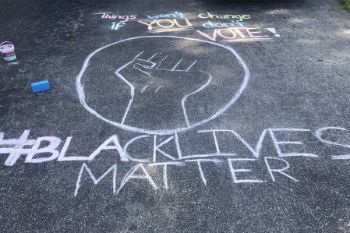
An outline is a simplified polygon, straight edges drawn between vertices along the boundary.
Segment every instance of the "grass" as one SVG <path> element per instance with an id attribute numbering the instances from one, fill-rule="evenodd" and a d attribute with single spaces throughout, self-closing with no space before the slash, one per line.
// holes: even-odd
<path id="1" fill-rule="evenodd" d="M 349 13 L 350 11 L 350 0 L 339 0 L 340 2 Z"/>

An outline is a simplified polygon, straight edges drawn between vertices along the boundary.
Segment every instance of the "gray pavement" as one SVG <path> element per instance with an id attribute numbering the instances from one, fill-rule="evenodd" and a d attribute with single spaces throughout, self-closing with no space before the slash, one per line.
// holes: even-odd
<path id="1" fill-rule="evenodd" d="M 0 41 L 8 40 L 14 43 L 18 60 L 12 63 L 0 62 L 0 232 L 279 232 L 350 232 L 349 174 L 350 170 L 349 96 L 350 80 L 350 16 L 333 0 L 277 1 L 201 1 L 197 0 L 137 1 L 68 1 L 0 0 Z M 49 92 L 33 94 L 30 83 L 47 79 L 52 87 Z"/>

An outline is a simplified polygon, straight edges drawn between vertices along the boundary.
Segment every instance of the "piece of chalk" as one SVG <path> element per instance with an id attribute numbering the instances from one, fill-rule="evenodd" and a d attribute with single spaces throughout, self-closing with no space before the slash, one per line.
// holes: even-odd
<path id="1" fill-rule="evenodd" d="M 31 84 L 32 90 L 32 92 L 36 93 L 39 92 L 49 91 L 50 90 L 50 86 L 48 80 L 44 80 L 44 81 L 35 82 Z"/>

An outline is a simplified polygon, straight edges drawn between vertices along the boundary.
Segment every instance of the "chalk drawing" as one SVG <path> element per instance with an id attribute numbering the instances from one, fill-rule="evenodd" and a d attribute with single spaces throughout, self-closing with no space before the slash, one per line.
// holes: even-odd
<path id="1" fill-rule="evenodd" d="M 294 181 L 294 182 L 298 182 L 299 181 L 295 178 L 286 173 L 285 171 L 289 169 L 290 167 L 289 163 L 285 160 L 281 158 L 271 157 L 264 157 L 264 160 L 268 171 L 270 175 L 273 182 L 275 182 L 276 181 L 274 173 L 279 173 L 279 174 L 284 176 Z M 280 168 L 271 168 L 271 166 L 269 162 L 269 160 L 277 160 L 282 162 L 287 166 Z"/>
<path id="2" fill-rule="evenodd" d="M 224 161 L 217 159 L 194 159 L 192 160 L 185 160 L 185 162 L 196 162 L 197 164 L 199 173 L 202 181 L 205 186 L 207 186 L 208 181 L 207 180 L 202 167 L 202 163 L 208 163 L 208 162 L 212 163 L 217 164 Z"/>
<path id="3" fill-rule="evenodd" d="M 126 24 L 122 22 L 112 22 L 111 29 L 112 30 L 118 30 Z"/>
<path id="4" fill-rule="evenodd" d="M 74 194 L 74 196 L 77 196 L 79 190 L 81 185 L 81 181 L 83 174 L 84 171 L 86 171 L 91 179 L 93 180 L 94 185 L 96 185 L 104 178 L 110 173 L 112 173 L 113 188 L 113 192 L 114 194 L 117 192 L 116 187 L 116 181 L 117 169 L 117 165 L 115 164 L 110 167 L 103 175 L 98 178 L 96 178 L 89 167 L 84 163 L 81 168 L 76 183 Z"/>
<path id="5" fill-rule="evenodd" d="M 210 29 L 219 28 L 227 28 L 239 26 L 242 27 L 244 26 L 242 22 L 237 20 L 233 20 L 226 22 L 222 22 L 210 21 L 210 20 L 203 23 L 202 24 L 203 27 L 206 28 Z"/>
<path id="6" fill-rule="evenodd" d="M 280 34 L 277 33 L 275 28 L 267 28 L 265 29 L 271 32 L 276 36 L 274 37 L 280 37 Z"/>
<path id="7" fill-rule="evenodd" d="M 99 18 L 104 19 L 120 20 L 120 22 L 125 23 L 131 20 L 135 20 L 137 17 L 137 15 L 122 15 L 116 14 L 112 12 L 98 12 L 93 14 L 98 15 L 102 16 Z"/>
<path id="8" fill-rule="evenodd" d="M 224 14 L 218 14 L 220 15 L 209 13 L 211 12 L 207 12 L 205 13 L 201 13 L 197 15 L 200 19 L 211 19 L 202 23 L 202 27 L 210 29 L 219 28 L 226 28 L 239 26 L 242 27 L 244 26 L 243 20 L 244 21 L 252 18 L 250 15 L 244 15 Z M 222 20 L 226 20 L 227 21 L 222 21 Z M 221 21 L 216 21 L 219 20 Z"/>
<path id="9" fill-rule="evenodd" d="M 334 145 L 340 147 L 346 148 L 350 148 L 350 144 L 344 144 L 337 142 L 332 141 L 323 137 L 324 135 L 324 133 L 331 131 L 339 131 L 344 132 L 348 131 L 348 130 L 342 127 L 336 127 L 330 126 L 332 127 L 326 127 L 320 128 L 315 131 L 315 135 L 318 140 L 328 145 Z M 350 159 L 350 154 L 346 154 L 344 155 L 333 155 L 332 158 L 335 159 L 346 160 Z"/>
<path id="10" fill-rule="evenodd" d="M 306 129 L 288 128 L 277 128 L 275 129 L 269 129 L 269 133 L 270 133 L 273 144 L 277 152 L 280 157 L 290 157 L 295 156 L 300 157 L 298 156 L 307 157 L 318 157 L 318 155 L 310 153 L 299 153 L 295 152 L 289 153 L 283 153 L 280 147 L 282 145 L 301 145 L 304 143 L 297 141 L 280 141 L 276 138 L 275 133 L 276 132 L 301 132 L 307 132 L 311 131 Z"/>
<path id="11" fill-rule="evenodd" d="M 95 13 L 92 14 L 96 15 L 99 15 L 101 19 L 108 20 L 114 20 L 109 26 L 111 30 L 116 31 L 125 26 L 127 22 L 135 20 L 137 17 L 137 15 L 121 15 L 116 13 L 110 12 L 99 12 Z"/>
<path id="12" fill-rule="evenodd" d="M 60 154 L 58 150 L 55 149 L 60 145 L 61 141 L 61 139 L 54 137 L 50 136 L 52 137 L 39 137 L 35 142 L 31 150 L 28 154 L 26 158 L 26 162 L 29 163 L 41 163 L 46 161 L 50 161 L 54 159 L 58 158 L 59 154 Z M 43 157 L 35 158 L 35 155 L 42 154 L 44 153 L 46 154 L 48 153 L 52 155 L 49 157 Z M 43 142 L 49 142 L 49 145 L 43 148 L 40 148 L 42 143 Z"/>
<path id="13" fill-rule="evenodd" d="M 258 27 L 246 26 L 246 21 L 251 19 L 252 15 L 230 14 L 215 14 L 210 12 L 200 13 L 195 16 L 191 13 L 187 13 L 187 16 L 191 16 L 191 20 L 197 16 L 200 21 L 193 24 L 185 14 L 179 11 L 163 14 L 146 15 L 146 18 L 137 20 L 138 15 L 122 15 L 108 11 L 106 12 L 98 12 L 93 14 L 100 16 L 101 19 L 114 20 L 109 27 L 113 30 L 116 31 L 125 26 L 128 21 L 135 21 L 143 25 L 147 26 L 148 31 L 152 33 L 177 32 L 178 31 L 198 29 L 197 32 L 202 36 L 213 41 L 217 41 L 222 40 L 228 42 L 262 41 L 274 39 L 274 37 L 279 38 L 281 35 L 277 32 L 275 28 L 271 27 L 262 28 Z M 213 29 L 213 32 L 203 32 L 202 29 Z"/>
<path id="14" fill-rule="evenodd" d="M 151 15 L 147 15 L 147 18 L 150 19 L 154 19 L 171 18 L 178 18 L 183 19 L 185 18 L 185 14 L 181 12 L 177 11 L 176 11 L 172 13 L 163 14 Z"/>
<path id="15" fill-rule="evenodd" d="M 118 136 L 117 135 L 113 135 L 108 139 L 101 145 L 89 156 L 89 160 L 91 161 L 95 159 L 95 157 L 101 153 L 101 151 L 106 150 L 113 150 L 117 151 L 120 157 L 121 161 L 129 161 L 129 159 L 126 154 L 125 154 L 123 149 L 119 142 Z"/>
<path id="16" fill-rule="evenodd" d="M 9 154 L 5 162 L 6 167 L 7 166 L 13 166 L 17 161 L 20 157 L 23 152 L 29 153 L 30 152 L 26 149 L 22 149 L 26 146 L 32 146 L 37 141 L 35 140 L 29 140 L 28 137 L 30 133 L 30 130 L 25 130 L 21 136 L 17 139 L 10 139 L 4 140 L 4 133 L 0 133 L 0 141 L 3 148 L 0 148 L 0 154 Z"/>
<path id="17" fill-rule="evenodd" d="M 251 19 L 251 16 L 249 15 L 243 15 L 225 14 L 213 14 L 209 12 L 205 12 L 207 13 L 202 13 L 198 14 L 198 17 L 202 19 L 235 19 L 239 21 L 243 21 L 246 20 Z"/>
<path id="18" fill-rule="evenodd" d="M 139 23 L 146 25 L 149 32 L 159 33 L 160 32 L 169 32 L 187 30 L 192 29 L 193 27 L 192 23 L 186 18 L 182 18 L 184 19 L 164 19 L 144 20 L 138 20 Z"/>
<path id="19" fill-rule="evenodd" d="M 187 126 L 190 125 L 187 114 L 185 105 L 187 98 L 197 93 L 202 90 L 211 82 L 212 78 L 211 74 L 201 71 L 197 73 L 191 72 L 192 68 L 196 62 L 196 61 L 191 62 L 190 65 L 186 65 L 184 71 L 178 68 L 182 61 L 182 58 L 176 62 L 174 66 L 170 68 L 162 68 L 164 62 L 168 57 L 168 55 L 164 56 L 160 58 L 160 62 L 158 64 L 152 61 L 157 56 L 157 52 L 150 57 L 145 60 L 139 58 L 140 54 L 136 55 L 131 61 L 122 66 L 116 70 L 115 74 L 129 86 L 131 90 L 131 98 L 129 102 L 123 117 L 121 123 L 124 124 L 134 100 L 135 92 L 135 87 L 140 80 L 141 79 L 139 75 L 135 76 L 134 77 L 132 73 L 128 79 L 123 73 L 125 69 L 131 68 L 139 71 L 152 79 L 149 83 L 154 83 L 153 80 L 157 80 L 157 71 L 161 71 L 158 75 L 164 76 L 168 79 L 174 77 L 173 81 L 178 83 L 178 82 L 182 81 L 175 77 L 181 76 L 181 79 L 189 79 L 187 75 L 196 75 L 196 79 L 204 75 L 202 74 L 207 74 L 207 81 L 201 86 L 196 90 L 182 97 L 181 102 L 182 109 L 183 113 Z M 155 88 L 154 94 L 156 93 L 164 86 L 160 85 Z M 146 84 L 141 90 L 142 94 L 150 84 Z M 136 85 L 135 80 L 131 80 L 130 77 L 136 78 Z M 168 71 L 165 74 L 164 71 Z M 187 87 L 189 85 L 184 85 Z M 175 86 L 173 82 L 174 88 Z M 186 91 L 187 93 L 190 91 Z"/>
<path id="20" fill-rule="evenodd" d="M 334 148 L 350 149 L 350 145 L 325 138 L 324 134 L 327 132 L 333 132 L 337 137 L 339 141 L 344 141 L 344 138 L 348 138 L 348 130 L 341 127 L 320 127 L 313 132 L 309 129 L 297 128 L 270 128 L 262 130 L 261 134 L 256 136 L 257 140 L 255 146 L 246 139 L 239 133 L 233 130 L 223 129 L 217 129 L 199 130 L 195 134 L 206 139 L 206 144 L 212 144 L 212 149 L 203 154 L 196 154 L 195 149 L 188 146 L 185 149 L 191 153 L 183 153 L 183 140 L 187 141 L 191 138 L 185 133 L 169 135 L 156 135 L 145 134 L 132 137 L 123 144 L 120 143 L 118 135 L 113 135 L 101 142 L 99 146 L 88 155 L 71 155 L 70 149 L 74 137 L 70 136 L 63 140 L 55 136 L 45 136 L 34 139 L 29 139 L 30 130 L 26 130 L 16 139 L 4 139 L 4 133 L 0 132 L 0 154 L 5 154 L 7 157 L 4 162 L 4 166 L 14 166 L 23 155 L 25 163 L 45 163 L 55 161 L 59 162 L 88 161 L 92 162 L 98 157 L 103 157 L 107 151 L 113 152 L 116 161 L 127 162 L 149 163 L 174 162 L 191 162 L 195 161 L 206 162 L 211 161 L 215 163 L 216 159 L 226 157 L 233 158 L 245 156 L 246 158 L 257 159 L 268 156 L 273 152 L 277 158 L 292 158 L 296 157 L 314 159 L 320 159 L 320 156 L 315 153 L 307 152 L 303 146 L 315 139 L 326 146 Z M 136 148 L 141 144 L 145 145 L 149 152 L 142 157 L 138 154 L 134 154 L 129 151 L 131 147 Z M 228 152 L 223 150 L 222 140 L 229 141 L 232 151 Z M 328 155 L 333 159 L 350 159 L 349 155 Z M 297 137 L 303 136 L 304 139 L 284 141 L 282 137 L 289 138 L 292 136 Z M 267 154 L 262 150 L 265 148 L 274 148 L 274 151 L 269 150 Z M 246 152 L 238 151 L 237 148 L 245 149 Z M 289 147 L 280 148 L 285 145 Z"/>
<path id="21" fill-rule="evenodd" d="M 208 188 L 212 183 L 209 173 L 214 171 L 231 177 L 232 185 L 260 185 L 267 182 L 299 182 L 299 178 L 295 176 L 290 162 L 295 158 L 299 158 L 296 162 L 300 162 L 301 158 L 310 159 L 322 159 L 318 155 L 308 152 L 284 152 L 280 147 L 284 145 L 301 146 L 316 139 L 325 146 L 334 148 L 350 149 L 350 145 L 342 142 L 349 138 L 349 131 L 342 127 L 331 126 L 327 127 L 321 127 L 314 130 L 299 128 L 271 128 L 265 129 L 255 137 L 257 142 L 255 146 L 236 131 L 227 129 L 208 129 L 197 131 L 197 136 L 204 136 L 207 144 L 212 144 L 213 151 L 201 155 L 195 154 L 192 145 L 187 145 L 185 149 L 191 153 L 183 153 L 183 141 L 188 141 L 193 134 L 187 135 L 187 132 L 170 135 L 152 135 L 148 134 L 138 135 L 121 144 L 118 135 L 113 135 L 104 140 L 89 156 L 82 156 L 72 155 L 69 149 L 74 141 L 71 135 L 64 140 L 55 136 L 44 136 L 34 139 L 30 139 L 30 130 L 25 130 L 18 138 L 4 139 L 4 133 L 0 131 L 0 154 L 8 155 L 4 162 L 4 166 L 12 166 L 16 164 L 21 156 L 25 157 L 24 162 L 38 165 L 50 162 L 83 162 L 77 174 L 73 196 L 81 195 L 82 187 L 99 185 L 103 181 L 111 181 L 109 188 L 112 194 L 117 195 L 128 187 L 140 182 L 144 183 L 152 190 L 170 190 L 179 180 L 179 176 L 173 179 L 171 175 L 175 172 L 183 173 L 185 171 L 197 176 L 200 183 L 191 183 L 191 185 L 200 185 Z M 94 161 L 97 156 L 105 156 L 105 151 L 115 152 L 115 162 L 102 173 L 94 171 L 86 162 Z M 130 147 L 139 147 L 138 143 L 147 144 L 149 148 L 144 148 L 150 152 L 141 158 L 129 151 Z M 233 153 L 225 153 L 221 140 L 230 140 L 230 144 Z M 328 155 L 332 160 L 349 160 L 350 156 L 346 155 Z M 280 140 L 284 138 L 303 136 L 307 135 L 312 138 L 288 140 Z M 250 154 L 234 151 L 241 146 L 244 146 Z M 127 166 L 127 173 L 122 173 L 116 168 Z M 263 147 L 276 149 L 274 151 L 269 149 L 265 154 Z M 313 150 L 319 151 L 320 147 Z M 288 147 L 290 151 L 294 148 Z M 270 140 L 266 140 L 268 136 Z"/>
<path id="22" fill-rule="evenodd" d="M 260 183 L 264 182 L 263 180 L 251 179 L 240 179 L 237 177 L 237 173 L 248 173 L 253 172 L 249 169 L 238 169 L 234 168 L 233 163 L 242 162 L 256 161 L 256 159 L 252 159 L 244 158 L 245 159 L 240 158 L 238 159 L 230 159 L 228 160 L 229 164 L 230 171 L 233 179 L 234 183 Z"/>
<path id="23" fill-rule="evenodd" d="M 123 179 L 121 184 L 117 191 L 116 192 L 117 195 L 121 190 L 127 183 L 128 181 L 132 179 L 136 179 L 147 180 L 149 183 L 153 188 L 154 189 L 158 189 L 157 185 L 154 182 L 152 178 L 144 167 L 143 164 L 139 163 L 131 169 L 130 169 Z M 139 170 L 141 170 L 143 174 L 144 175 L 135 175 L 135 173 Z"/>
<path id="24" fill-rule="evenodd" d="M 163 186 L 166 190 L 167 189 L 169 188 L 168 181 L 168 167 L 169 165 L 178 166 L 183 166 L 186 164 L 182 162 L 163 162 L 161 163 L 150 163 L 149 166 L 163 166 Z"/>
<path id="25" fill-rule="evenodd" d="M 267 31 L 274 34 L 275 38 L 281 36 L 275 32 L 277 31 L 273 28 L 268 28 L 269 30 L 263 28 L 249 27 L 228 27 L 230 28 L 215 29 L 211 32 L 205 32 L 201 30 L 196 30 L 199 34 L 200 35 L 212 41 L 217 41 L 221 40 L 229 42 L 252 41 L 272 40 L 272 37 L 264 32 L 268 32 Z"/>
<path id="26" fill-rule="evenodd" d="M 261 134 L 255 147 L 254 149 L 241 135 L 236 132 L 232 130 L 227 130 L 221 129 L 219 130 L 199 130 L 198 133 L 212 133 L 216 149 L 217 154 L 222 154 L 220 150 L 219 143 L 217 136 L 218 133 L 224 133 L 226 132 L 232 134 L 251 152 L 253 156 L 257 158 L 260 157 L 261 149 L 262 149 L 262 145 L 266 135 L 267 129 L 263 130 Z"/>
<path id="27" fill-rule="evenodd" d="M 121 192 L 130 181 L 134 181 L 134 186 L 138 182 L 148 183 L 150 188 L 156 191 L 161 188 L 167 191 L 170 187 L 169 183 L 174 184 L 178 181 L 178 177 L 174 179 L 169 178 L 168 167 L 174 170 L 179 169 L 193 169 L 193 165 L 197 164 L 199 173 L 193 173 L 199 175 L 201 182 L 207 187 L 210 181 L 206 178 L 204 170 L 201 164 L 205 162 L 206 166 L 210 166 L 210 169 L 216 169 L 222 172 L 231 174 L 233 184 L 250 184 L 248 185 L 270 182 L 283 182 L 287 181 L 298 182 L 300 181 L 290 174 L 290 167 L 289 162 L 282 158 L 270 157 L 265 157 L 263 165 L 259 164 L 257 159 L 238 158 L 225 160 L 221 159 L 209 160 L 205 160 L 201 159 L 197 160 L 189 160 L 185 162 L 173 162 L 151 163 L 137 163 L 136 165 L 132 166 L 126 174 L 121 174 L 117 170 L 117 165 L 115 164 L 105 171 L 100 177 L 96 178 L 91 169 L 84 163 L 79 172 L 75 185 L 74 196 L 79 195 L 79 191 L 83 185 L 86 186 L 90 184 L 91 186 L 91 181 L 87 181 L 83 182 L 83 177 L 86 177 L 93 181 L 93 185 L 97 185 L 110 174 L 112 178 L 111 186 L 112 194 L 117 195 Z M 159 176 L 158 173 L 150 173 L 150 171 L 154 171 L 158 166 L 161 170 L 162 184 L 157 184 L 156 181 Z M 247 168 L 242 168 L 243 165 L 248 167 L 247 163 L 255 164 L 258 168 L 259 173 Z M 219 164 L 228 164 L 226 171 L 216 166 Z M 117 177 L 123 177 L 118 188 Z M 239 164 L 240 168 L 233 167 Z M 198 185 L 196 182 L 191 185 Z M 256 179 L 250 178 L 256 176 Z"/>
<path id="28" fill-rule="evenodd" d="M 235 103 L 243 92 L 247 85 L 250 77 L 249 69 L 243 60 L 233 48 L 209 41 L 191 38 L 174 36 L 140 36 L 118 41 L 107 45 L 100 48 L 91 53 L 85 60 L 83 65 L 76 79 L 76 88 L 80 102 L 85 109 L 96 117 L 112 125 L 128 131 L 150 134 L 167 135 L 185 131 L 192 128 L 203 124 L 219 116 Z M 189 120 L 186 104 L 187 100 L 193 96 L 206 89 L 210 84 L 213 78 L 213 74 L 207 71 L 198 69 L 198 60 L 204 59 L 200 57 L 194 59 L 186 60 L 185 57 L 181 58 L 174 62 L 168 62 L 169 54 L 163 54 L 157 51 L 147 56 L 145 51 L 140 51 L 135 56 L 125 63 L 116 68 L 115 75 L 118 78 L 128 86 L 130 90 L 130 98 L 127 104 L 122 118 L 118 121 L 112 120 L 104 116 L 96 110 L 91 107 L 87 103 L 82 79 L 91 59 L 100 52 L 112 46 L 131 41 L 152 40 L 154 39 L 170 40 L 176 40 L 185 42 L 187 41 L 196 43 L 204 49 L 207 46 L 212 46 L 225 51 L 232 56 L 243 71 L 243 77 L 239 77 L 241 81 L 240 85 L 233 92 L 230 99 L 225 103 L 212 115 L 196 122 Z M 178 90 L 184 92 L 183 96 L 178 101 L 180 107 L 181 105 L 181 110 L 185 126 L 174 128 L 151 129 L 129 125 L 127 123 L 128 118 L 138 92 L 150 92 L 155 89 L 157 95 L 166 91 L 165 87 L 156 86 L 153 90 L 150 86 L 151 82 L 145 83 L 149 86 L 139 86 L 136 81 L 151 79 L 154 77 L 165 79 L 162 77 L 189 77 L 173 82 L 175 79 L 169 79 L 174 86 L 179 85 L 179 81 L 189 81 L 192 77 L 196 77 L 197 82 L 201 82 L 196 86 L 184 85 Z M 235 75 L 232 72 L 232 78 L 236 79 Z"/>

